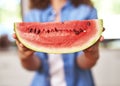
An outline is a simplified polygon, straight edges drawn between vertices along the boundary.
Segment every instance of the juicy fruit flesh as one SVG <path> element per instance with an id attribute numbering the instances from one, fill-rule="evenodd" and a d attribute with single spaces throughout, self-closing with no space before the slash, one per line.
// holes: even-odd
<path id="1" fill-rule="evenodd" d="M 94 37 L 98 30 L 95 29 L 97 29 L 99 25 L 97 25 L 97 20 L 88 20 L 86 21 L 74 21 L 58 23 L 19 23 L 15 29 L 18 28 L 19 28 L 18 33 L 19 34 L 21 39 L 25 39 L 22 41 L 24 41 L 29 44 L 32 44 L 28 46 L 30 47 L 34 50 L 40 51 L 47 52 L 49 53 L 50 51 L 41 50 L 36 48 L 46 47 L 44 48 L 47 50 L 46 48 L 50 49 L 54 49 L 56 50 L 52 52 L 55 53 L 59 50 L 61 49 L 61 51 L 58 51 L 58 53 L 62 53 L 62 50 L 62 49 L 67 48 L 65 49 L 72 49 L 74 47 L 79 48 L 83 47 L 83 50 L 87 41 L 90 42 L 92 38 L 96 38 Z M 93 40 L 95 41 L 99 38 L 98 36 L 96 40 Z M 34 49 L 32 47 L 33 46 L 35 46 L 33 47 L 37 49 Z M 87 46 L 85 48 L 89 47 L 88 46 L 88 43 Z M 74 52 L 73 50 L 70 51 Z M 93 44 L 92 42 L 91 46 Z M 81 50 L 80 48 L 79 50 Z M 69 50 L 68 51 L 69 54 Z M 100 37 L 100 34 L 99 35 Z"/>
<path id="2" fill-rule="evenodd" d="M 79 38 L 83 37 L 81 38 L 86 39 L 87 36 L 83 36 L 86 35 L 91 36 L 92 38 L 91 29 L 89 28 L 93 27 L 96 28 L 96 26 L 94 26 L 94 22 L 88 22 L 90 21 L 83 22 L 77 25 L 77 23 L 80 23 L 77 21 L 72 24 L 67 23 L 69 22 L 65 23 L 57 23 L 57 25 L 53 24 L 45 25 L 47 26 L 43 25 L 37 24 L 36 25 L 34 28 L 34 24 L 27 27 L 27 29 L 23 29 L 25 27 L 22 28 L 21 26 L 21 32 L 22 32 L 22 30 L 26 31 L 25 32 L 24 34 L 23 32 L 22 38 L 26 38 L 24 39 L 28 40 L 32 42 L 33 40 L 36 44 L 45 46 L 50 47 L 56 47 L 56 49 L 58 45 L 58 49 L 60 47 L 70 47 L 79 45 L 76 41 L 78 40 L 79 42 Z M 81 39 L 80 45 L 82 43 L 82 44 L 86 41 L 82 41 Z M 95 32 L 95 30 L 92 30 L 93 35 Z M 69 25 L 69 29 L 68 27 Z M 20 33 L 21 35 L 22 33 Z M 62 26 L 64 27 L 61 27 Z M 82 27 L 79 27 L 80 26 Z M 52 27 L 54 28 L 51 28 Z"/>

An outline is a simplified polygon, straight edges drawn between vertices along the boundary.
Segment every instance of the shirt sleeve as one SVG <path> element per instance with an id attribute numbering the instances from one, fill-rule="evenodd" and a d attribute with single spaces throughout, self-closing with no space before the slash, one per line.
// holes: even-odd
<path id="1" fill-rule="evenodd" d="M 32 10 L 30 10 L 27 14 L 23 16 L 23 21 L 26 22 L 40 22 L 41 20 L 40 21 L 41 11 L 40 10 L 34 9 Z"/>
<path id="2" fill-rule="evenodd" d="M 91 8 L 91 10 L 88 16 L 88 19 L 97 19 L 98 18 L 97 11 L 95 8 Z"/>

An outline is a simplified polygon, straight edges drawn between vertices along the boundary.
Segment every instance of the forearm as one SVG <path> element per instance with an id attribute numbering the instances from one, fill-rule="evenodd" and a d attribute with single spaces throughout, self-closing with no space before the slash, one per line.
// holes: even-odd
<path id="1" fill-rule="evenodd" d="M 30 57 L 26 59 L 20 59 L 22 65 L 25 69 L 30 70 L 34 70 L 32 71 L 37 70 L 38 70 L 41 64 L 41 63 L 38 57 L 37 57 L 33 55 L 33 56 Z"/>
<path id="2" fill-rule="evenodd" d="M 98 51 L 93 54 L 92 55 L 88 53 L 87 54 L 83 53 L 80 57 L 77 58 L 77 63 L 80 68 L 85 69 L 89 69 L 93 67 L 96 63 L 99 58 L 99 51 Z"/>

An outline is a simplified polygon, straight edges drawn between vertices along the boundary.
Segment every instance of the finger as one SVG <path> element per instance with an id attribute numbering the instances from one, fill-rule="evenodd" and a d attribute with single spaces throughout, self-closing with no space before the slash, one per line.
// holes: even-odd
<path id="1" fill-rule="evenodd" d="M 15 33 L 13 33 L 12 37 L 15 39 L 17 39 L 17 37 Z"/>
<path id="2" fill-rule="evenodd" d="M 17 38 L 16 34 L 14 32 L 13 37 L 15 40 L 16 38 L 17 44 L 19 44 L 22 48 L 24 46 Z"/>
<path id="3" fill-rule="evenodd" d="M 23 52 L 27 50 L 25 47 L 21 47 L 20 44 L 18 47 L 19 51 Z"/>
<path id="4" fill-rule="evenodd" d="M 20 47 L 24 48 L 25 47 L 22 43 L 18 44 L 20 45 Z"/>
<path id="5" fill-rule="evenodd" d="M 20 43 L 19 48 L 21 51 L 28 51 L 29 49 L 24 46 L 24 45 Z"/>
<path id="6" fill-rule="evenodd" d="M 16 39 L 16 43 L 18 47 L 18 48 L 20 51 L 24 51 L 28 49 L 21 43 L 17 40 Z"/>
<path id="7" fill-rule="evenodd" d="M 104 39 L 104 37 L 102 35 L 99 40 L 100 40 L 101 43 Z"/>
<path id="8" fill-rule="evenodd" d="M 103 26 L 103 31 L 104 33 L 105 29 Z"/>
<path id="9" fill-rule="evenodd" d="M 17 38 L 16 34 L 14 32 L 13 37 L 14 38 L 16 39 L 16 43 L 20 51 L 24 51 L 28 50 L 31 51 L 31 50 L 25 47 Z"/>
<path id="10" fill-rule="evenodd" d="M 20 45 L 19 41 L 16 40 L 16 44 L 18 48 L 18 50 L 22 51 L 22 49 Z"/>
<path id="11" fill-rule="evenodd" d="M 17 39 L 16 42 L 16 43 L 18 47 L 20 43 Z"/>
<path id="12" fill-rule="evenodd" d="M 16 43 L 18 47 L 24 47 L 24 45 L 23 44 L 19 42 L 20 41 L 16 39 Z"/>

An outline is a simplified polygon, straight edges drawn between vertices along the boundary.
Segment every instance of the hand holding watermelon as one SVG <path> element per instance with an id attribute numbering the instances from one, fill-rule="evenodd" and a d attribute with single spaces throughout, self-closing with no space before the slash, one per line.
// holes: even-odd
<path id="1" fill-rule="evenodd" d="M 105 37 L 101 36 L 100 37 L 96 43 L 95 43 L 91 46 L 84 50 L 84 52 L 90 52 L 94 50 L 95 52 L 97 48 L 98 50 L 99 45 L 99 42 L 101 42 L 105 39 L 103 38 Z M 103 31 L 104 33 L 105 29 L 103 26 Z"/>
<path id="2" fill-rule="evenodd" d="M 16 36 L 16 34 L 13 34 L 13 38 L 17 41 L 16 42 L 18 48 L 19 54 L 21 58 L 21 59 L 25 59 L 32 56 L 34 52 L 34 51 L 31 50 L 27 48 L 20 42 Z"/>
<path id="3" fill-rule="evenodd" d="M 80 57 L 80 59 L 78 56 L 77 61 L 78 66 L 79 66 L 84 69 L 92 68 L 96 63 L 99 57 L 99 42 L 103 41 L 104 38 L 103 37 L 102 35 L 97 42 L 88 48 L 82 51 L 84 52 Z"/>
<path id="4" fill-rule="evenodd" d="M 13 38 L 16 39 L 16 43 L 18 47 L 18 51 L 21 62 L 24 68 L 28 69 L 29 70 L 38 70 L 36 69 L 40 68 L 41 61 L 33 54 L 35 52 L 27 48 L 17 39 L 16 34 L 13 34 Z"/>
<path id="5" fill-rule="evenodd" d="M 84 51 L 85 59 L 88 59 L 86 60 L 88 65 L 91 66 L 95 65 L 95 64 L 99 57 L 99 42 L 103 41 L 104 39 L 103 35 L 102 37 L 101 35 L 97 42 L 88 48 L 84 50 L 82 51 Z M 105 29 L 106 28 L 103 28 L 103 32 Z"/>
<path id="6" fill-rule="evenodd" d="M 98 57 L 99 47 L 99 42 L 104 41 L 102 40 L 104 39 L 102 35 L 97 42 L 88 48 L 84 50 L 85 55 L 90 55 L 88 57 L 92 56 L 93 57 Z"/>

